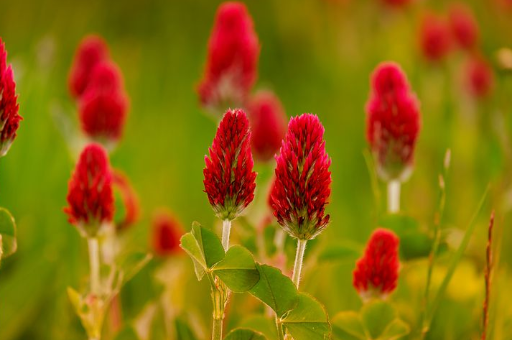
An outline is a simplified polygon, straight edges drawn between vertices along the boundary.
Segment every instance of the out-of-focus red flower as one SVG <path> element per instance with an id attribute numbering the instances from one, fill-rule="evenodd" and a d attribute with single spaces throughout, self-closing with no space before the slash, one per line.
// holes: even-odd
<path id="1" fill-rule="evenodd" d="M 22 119 L 18 112 L 19 112 L 19 105 L 17 102 L 17 96 L 15 92 L 15 83 L 13 77 L 13 73 L 11 65 L 7 65 L 7 52 L 4 43 L 0 37 L 0 157 L 5 156 L 17 135 L 17 130 L 19 127 L 19 123 Z"/>
<path id="2" fill-rule="evenodd" d="M 372 75 L 372 90 L 366 106 L 367 116 L 367 140 L 377 162 L 378 173 L 384 180 L 405 179 L 410 171 L 413 160 L 415 146 L 421 123 L 420 119 L 419 104 L 415 96 L 411 91 L 405 74 L 397 64 L 387 62 L 379 64 Z"/>
<path id="3" fill-rule="evenodd" d="M 95 65 L 101 61 L 109 60 L 109 54 L 107 45 L 101 37 L 95 35 L 91 35 L 84 38 L 79 45 L 75 54 L 73 64 L 71 68 L 68 80 L 69 86 L 69 90 L 72 96 L 78 99 L 87 88 L 92 71 Z"/>
<path id="4" fill-rule="evenodd" d="M 237 2 L 226 2 L 220 6 L 217 12 L 214 26 L 208 44 L 208 57 L 203 78 L 198 87 L 198 93 L 202 105 L 214 112 L 223 112 L 228 107 L 242 107 L 257 77 L 257 65 L 260 48 L 257 36 L 254 30 L 252 20 L 244 4 Z"/>
<path id="5" fill-rule="evenodd" d="M 473 97 L 478 98 L 483 98 L 489 95 L 494 85 L 494 76 L 492 68 L 484 58 L 479 56 L 475 56 L 470 58 L 466 64 L 464 72 L 466 79 L 465 78 L 466 86 L 468 91 Z"/>
<path id="6" fill-rule="evenodd" d="M 114 200 L 112 188 L 112 172 L 110 167 L 107 153 L 100 145 L 92 143 L 86 146 L 82 152 L 76 166 L 68 185 L 68 193 L 67 198 L 68 206 L 64 210 L 69 217 L 69 222 L 77 226 L 84 236 L 93 237 L 97 236 L 98 231 L 104 224 L 112 222 L 114 211 Z"/>
<path id="7" fill-rule="evenodd" d="M 209 157 L 205 156 L 206 167 L 203 171 L 205 191 L 212 207 L 218 217 L 224 220 L 233 220 L 243 211 L 254 198 L 255 182 L 256 174 L 253 170 L 253 160 L 250 145 L 251 134 L 249 127 L 249 121 L 244 111 L 239 109 L 234 109 L 226 112 L 218 128 L 212 145 L 209 149 Z"/>
<path id="8" fill-rule="evenodd" d="M 368 243 L 363 257 L 357 261 L 355 269 L 353 273 L 353 283 L 354 287 L 365 301 L 374 297 L 384 298 L 395 290 L 398 281 L 399 259 L 398 255 L 399 239 L 393 232 L 388 230 L 380 228 L 374 231 Z"/>
<path id="9" fill-rule="evenodd" d="M 120 196 L 124 209 L 124 215 L 122 219 L 116 223 L 116 228 L 119 230 L 123 230 L 128 228 L 136 222 L 139 217 L 140 210 L 138 197 L 135 191 L 131 185 L 129 179 L 125 174 L 115 168 L 113 171 L 113 181 L 114 189 L 119 190 Z"/>
<path id="10" fill-rule="evenodd" d="M 449 11 L 449 21 L 453 37 L 457 44 L 462 48 L 467 50 L 471 50 L 475 48 L 478 42 L 478 25 L 470 9 L 461 3 L 459 3 L 452 6 Z"/>
<path id="11" fill-rule="evenodd" d="M 329 215 L 324 215 L 326 205 L 330 195 L 331 174 L 329 170 L 331 161 L 325 150 L 325 142 L 323 138 L 324 128 L 316 115 L 304 114 L 290 119 L 287 132 L 279 153 L 276 157 L 277 165 L 275 171 L 276 178 L 271 191 L 270 203 L 279 224 L 293 237 L 304 240 L 314 239 L 329 223 Z"/>
<path id="12" fill-rule="evenodd" d="M 95 140 L 103 142 L 116 142 L 121 137 L 126 119 L 128 107 L 128 99 L 124 91 L 121 74 L 117 66 L 111 62 L 106 61 L 99 63 L 93 68 L 86 91 L 83 94 L 79 101 L 79 113 L 81 126 L 84 132 L 90 137 Z"/>
<path id="13" fill-rule="evenodd" d="M 173 215 L 168 212 L 161 211 L 154 216 L 152 226 L 152 246 L 156 255 L 161 256 L 167 256 L 183 252 L 180 246 L 180 239 L 184 232 L 180 223 Z"/>
<path id="14" fill-rule="evenodd" d="M 412 2 L 412 0 L 381 0 L 381 1 L 383 4 L 391 7 L 400 8 L 405 6 Z"/>
<path id="15" fill-rule="evenodd" d="M 267 161 L 271 159 L 279 149 L 283 138 L 286 132 L 286 123 L 287 125 L 286 115 L 278 98 L 271 91 L 260 91 L 249 100 L 247 108 L 251 127 L 251 144 L 254 157 L 258 160 L 263 161 Z"/>
<path id="16" fill-rule="evenodd" d="M 426 13 L 423 17 L 420 29 L 420 45 L 423 56 L 428 60 L 432 62 L 436 62 L 441 60 L 447 55 L 451 48 L 451 36 L 449 26 L 445 19 L 433 13 Z"/>

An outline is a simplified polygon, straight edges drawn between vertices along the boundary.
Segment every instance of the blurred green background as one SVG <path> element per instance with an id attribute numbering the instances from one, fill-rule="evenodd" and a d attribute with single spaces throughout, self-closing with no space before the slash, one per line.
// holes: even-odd
<path id="1" fill-rule="evenodd" d="M 9 155 L 0 160 L 0 205 L 9 208 L 18 222 L 18 253 L 2 262 L 0 273 L 0 339 L 86 339 L 85 334 L 67 299 L 66 286 L 84 287 L 88 268 L 86 245 L 62 211 L 74 162 L 52 115 L 58 107 L 64 108 L 71 119 L 77 120 L 67 88 L 67 77 L 75 48 L 85 34 L 96 33 L 104 37 L 123 73 L 131 104 L 125 135 L 110 162 L 129 176 L 140 198 L 142 218 L 127 234 L 127 247 L 150 250 L 151 216 L 156 207 L 169 207 L 188 229 L 194 219 L 210 226 L 215 220 L 203 190 L 202 177 L 204 158 L 217 126 L 201 109 L 194 89 L 203 72 L 208 38 L 219 1 L 193 0 L 100 1 L 18 0 L 0 2 L 0 34 L 9 53 L 8 60 L 14 67 L 21 114 L 24 118 Z M 505 289 L 512 278 L 509 271 L 512 237 L 507 227 L 512 206 L 511 180 L 512 76 L 496 68 L 496 85 L 490 98 L 477 102 L 465 95 L 460 83 L 461 68 L 466 58 L 462 52 L 454 52 L 440 65 L 432 65 L 422 60 L 417 43 L 419 19 L 424 8 L 446 10 L 448 1 L 417 1 L 404 10 L 387 10 L 376 0 L 329 1 L 319 0 L 262 0 L 246 2 L 261 44 L 257 89 L 270 88 L 280 97 L 289 117 L 308 111 L 318 115 L 325 126 L 327 150 L 332 159 L 332 198 L 328 210 L 333 222 L 318 239 L 316 249 L 347 239 L 363 244 L 376 226 L 377 209 L 363 152 L 366 148 L 364 106 L 369 94 L 369 74 L 380 61 L 393 60 L 402 64 L 421 103 L 423 125 L 416 152 L 416 168 L 410 180 L 403 186 L 402 209 L 417 220 L 426 231 L 432 228 L 438 193 L 438 177 L 447 147 L 452 151 L 452 165 L 447 182 L 446 230 L 464 230 L 486 186 L 491 183 L 490 196 L 481 214 L 462 269 L 455 276 L 433 326 L 429 339 L 468 339 L 478 337 L 483 290 L 483 276 L 487 223 L 491 208 L 497 209 L 496 238 L 500 252 L 493 293 L 499 296 L 491 310 L 496 339 L 508 339 L 512 319 L 511 292 Z M 360 308 L 359 298 L 351 286 L 353 262 L 315 265 L 310 262 L 302 287 L 324 303 L 330 315 L 342 310 Z M 501 10 L 492 1 L 476 0 L 469 2 L 480 24 L 482 53 L 494 63 L 495 52 L 502 47 L 512 47 L 512 11 Z M 407 321 L 413 322 L 419 313 L 424 262 L 404 264 L 399 290 L 393 297 Z M 160 294 L 158 288 L 149 285 L 151 270 L 141 272 L 123 292 L 124 319 L 127 323 Z M 208 330 L 211 307 L 207 285 L 195 283 L 189 259 L 181 259 L 186 270 L 182 277 L 187 282 L 179 293 L 189 297 L 184 303 L 190 313 L 197 313 L 199 322 Z M 232 327 L 244 317 L 244 306 L 235 298 L 228 325 Z M 272 165 L 258 165 L 258 171 L 268 177 Z M 157 259 L 149 267 L 156 268 L 164 261 Z M 451 232 L 456 244 L 458 232 Z"/>

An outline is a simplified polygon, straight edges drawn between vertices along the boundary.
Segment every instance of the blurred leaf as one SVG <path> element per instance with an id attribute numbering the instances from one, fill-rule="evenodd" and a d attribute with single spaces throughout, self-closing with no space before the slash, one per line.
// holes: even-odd
<path id="1" fill-rule="evenodd" d="M 0 260 L 11 255 L 15 252 L 17 248 L 16 233 L 16 226 L 14 218 L 8 210 L 4 208 L 0 207 Z"/>
<path id="2" fill-rule="evenodd" d="M 393 306 L 385 301 L 378 300 L 374 300 L 369 302 L 364 305 L 361 311 L 361 317 L 363 324 L 365 328 L 368 332 L 371 338 L 375 339 L 379 338 L 386 328 L 392 321 L 396 319 L 397 315 L 395 310 Z"/>
<path id="3" fill-rule="evenodd" d="M 331 332 L 331 328 L 329 323 L 327 314 L 323 306 L 314 298 L 304 293 L 300 293 L 297 304 L 285 317 L 281 319 L 281 323 L 292 336 L 294 340 L 315 340 L 313 339 L 323 340 L 329 338 Z"/>
<path id="4" fill-rule="evenodd" d="M 389 324 L 381 335 L 378 339 L 379 340 L 394 340 L 399 339 L 404 336 L 410 333 L 410 328 L 408 324 L 403 321 L 399 319 L 395 319 Z"/>
<path id="5" fill-rule="evenodd" d="M 332 319 L 331 323 L 333 331 L 333 335 L 335 339 L 349 340 L 358 339 L 365 340 L 367 337 L 365 331 L 364 326 L 358 313 L 353 311 L 345 311 L 337 313 Z"/>
<path id="6" fill-rule="evenodd" d="M 180 245 L 189 255 L 193 261 L 197 278 L 200 280 L 202 279 L 206 270 L 210 270 L 215 264 L 223 259 L 225 255 L 221 242 L 215 233 L 201 226 L 198 222 L 194 222 L 192 226 L 192 231 L 182 236 Z"/>
<path id="7" fill-rule="evenodd" d="M 268 340 L 277 340 L 278 336 L 275 322 L 274 318 L 270 319 L 271 318 L 261 315 L 255 315 L 244 320 L 240 324 L 240 328 L 247 328 L 259 331 L 259 332 L 263 333 Z"/>
<path id="8" fill-rule="evenodd" d="M 133 328 L 132 326 L 129 326 L 125 327 L 120 331 L 118 333 L 115 337 L 114 340 L 140 340 L 136 332 Z"/>
<path id="9" fill-rule="evenodd" d="M 290 278 L 281 273 L 280 269 L 266 265 L 257 264 L 256 267 L 258 269 L 260 276 L 258 283 L 250 290 L 250 293 L 272 308 L 276 313 L 280 317 L 293 308 L 297 302 L 298 294 L 295 286 Z"/>
<path id="10" fill-rule="evenodd" d="M 224 258 L 213 267 L 213 271 L 226 285 L 231 290 L 239 293 L 247 291 L 253 287 L 258 281 L 260 277 L 252 254 L 245 248 L 241 246 L 236 245 L 229 248 Z"/>
<path id="11" fill-rule="evenodd" d="M 346 240 L 347 241 L 339 242 L 332 244 L 326 245 L 319 255 L 318 260 L 320 262 L 345 262 L 343 261 L 351 262 L 357 260 L 361 255 L 363 251 L 363 246 L 354 242 Z"/>
<path id="12" fill-rule="evenodd" d="M 191 327 L 190 326 L 186 321 L 181 318 L 176 318 L 175 323 L 177 339 L 184 340 L 197 340 L 196 336 L 194 334 Z"/>
<path id="13" fill-rule="evenodd" d="M 147 253 L 141 252 L 136 252 L 128 254 L 124 259 L 123 258 L 120 262 L 119 270 L 123 273 L 123 281 L 126 282 L 130 280 L 152 259 L 152 255 Z"/>
<path id="14" fill-rule="evenodd" d="M 402 258 L 408 260 L 429 256 L 433 241 L 425 232 L 423 232 L 420 228 L 418 221 L 408 215 L 400 214 L 388 214 L 383 216 L 379 221 L 379 225 L 395 232 L 400 239 L 400 253 Z"/>
<path id="15" fill-rule="evenodd" d="M 238 328 L 240 329 L 235 329 L 226 335 L 225 340 L 266 340 L 266 337 L 261 333 L 248 329 L 244 329 Z"/>

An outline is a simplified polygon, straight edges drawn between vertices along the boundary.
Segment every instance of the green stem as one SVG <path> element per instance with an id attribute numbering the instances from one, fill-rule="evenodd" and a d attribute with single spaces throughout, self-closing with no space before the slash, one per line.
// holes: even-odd
<path id="1" fill-rule="evenodd" d="M 225 251 L 227 251 L 229 247 L 229 241 L 231 226 L 231 220 L 230 220 L 227 219 L 223 221 L 222 238 L 222 244 Z"/>
<path id="2" fill-rule="evenodd" d="M 296 254 L 293 272 L 292 280 L 295 285 L 296 285 L 297 289 L 299 288 L 301 273 L 303 263 L 303 259 L 305 251 L 307 240 L 298 239 Z"/>
<path id="3" fill-rule="evenodd" d="M 90 237 L 88 240 L 89 257 L 90 265 L 90 292 L 97 297 L 100 295 L 100 275 L 99 252 L 99 248 L 98 239 L 94 237 Z"/>
<path id="4" fill-rule="evenodd" d="M 212 340 L 222 340 L 222 319 L 215 319 L 214 317 L 213 321 L 212 336 Z"/>
<path id="5" fill-rule="evenodd" d="M 399 180 L 392 180 L 388 182 L 387 190 L 388 198 L 388 212 L 392 214 L 397 213 L 400 211 L 400 194 L 401 184 Z"/>
<path id="6" fill-rule="evenodd" d="M 228 297 L 228 293 L 227 288 L 221 280 L 209 273 L 208 276 L 211 286 L 211 294 L 213 307 L 212 320 L 213 318 L 212 335 L 212 340 L 222 340 L 222 332 L 224 316 L 224 311 L 225 307 Z"/>
<path id="7" fill-rule="evenodd" d="M 278 340 L 284 340 L 284 335 L 281 323 L 280 323 L 279 319 L 276 314 L 275 319 L 275 321 L 277 329 Z"/>

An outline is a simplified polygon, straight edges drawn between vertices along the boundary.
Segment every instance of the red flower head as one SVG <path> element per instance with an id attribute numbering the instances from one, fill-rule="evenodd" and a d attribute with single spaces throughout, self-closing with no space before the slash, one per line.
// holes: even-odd
<path id="1" fill-rule="evenodd" d="M 317 116 L 310 114 L 303 114 L 290 120 L 285 138 L 282 143 L 279 155 L 275 156 L 277 164 L 275 171 L 276 178 L 271 192 L 270 203 L 279 224 L 293 237 L 304 240 L 314 239 L 329 223 L 329 215 L 324 215 L 325 207 L 330 195 L 331 174 L 329 168 L 331 161 L 325 150 L 325 142 L 323 138 L 324 129 Z"/>
<path id="2" fill-rule="evenodd" d="M 152 246 L 156 255 L 165 256 L 181 253 L 182 249 L 180 247 L 180 239 L 184 232 L 182 227 L 178 220 L 168 212 L 160 212 L 154 216 L 152 227 Z"/>
<path id="3" fill-rule="evenodd" d="M 355 269 L 353 273 L 353 283 L 354 287 L 359 293 L 364 300 L 376 297 L 384 298 L 395 290 L 398 281 L 399 259 L 398 255 L 399 239 L 394 233 L 388 230 L 380 228 L 374 231 L 368 243 L 363 257 L 357 261 Z"/>
<path id="4" fill-rule="evenodd" d="M 494 85 L 494 76 L 493 71 L 490 65 L 481 57 L 472 57 L 466 64 L 464 73 L 466 77 L 466 85 L 469 92 L 473 97 L 478 98 L 483 98 L 489 95 Z"/>
<path id="5" fill-rule="evenodd" d="M 118 170 L 113 170 L 113 186 L 119 193 L 123 209 L 118 209 L 124 211 L 123 217 L 118 221 L 116 221 L 116 228 L 119 230 L 123 230 L 128 228 L 136 222 L 139 217 L 140 210 L 139 203 L 137 195 L 130 182 L 125 174 Z"/>
<path id="6" fill-rule="evenodd" d="M 78 47 L 76 52 L 69 76 L 69 90 L 73 97 L 79 98 L 87 88 L 92 71 L 95 65 L 101 61 L 108 60 L 109 56 L 108 48 L 102 37 L 92 35 L 84 38 Z"/>
<path id="7" fill-rule="evenodd" d="M 215 23 L 208 43 L 208 56 L 204 76 L 198 87 L 198 93 L 202 105 L 215 112 L 221 112 L 230 106 L 242 106 L 257 77 L 257 65 L 260 47 L 257 36 L 254 30 L 252 20 L 244 4 L 237 2 L 228 2 L 221 5 L 217 11 Z"/>
<path id="8" fill-rule="evenodd" d="M 412 0 L 381 0 L 382 3 L 390 7 L 400 8 L 403 7 L 407 6 L 411 1 Z"/>
<path id="9" fill-rule="evenodd" d="M 17 135 L 16 133 L 19 126 L 19 123 L 23 118 L 18 114 L 19 108 L 15 91 L 15 83 L 13 77 L 12 67 L 6 63 L 7 54 L 4 43 L 0 37 L 0 157 L 5 156 Z"/>
<path id="10" fill-rule="evenodd" d="M 415 96 L 410 90 L 406 76 L 397 64 L 387 62 L 378 65 L 372 76 L 372 91 L 366 106 L 367 116 L 367 140 L 377 162 L 379 175 L 385 180 L 406 179 L 412 167 L 415 146 L 420 127 L 420 121 L 419 104 Z"/>
<path id="11" fill-rule="evenodd" d="M 464 49 L 471 50 L 475 48 L 478 42 L 478 25 L 470 9 L 462 4 L 456 4 L 451 7 L 449 13 L 449 18 L 452 35 L 459 46 Z"/>
<path id="12" fill-rule="evenodd" d="M 128 106 L 128 100 L 125 94 L 122 84 L 122 78 L 118 68 L 113 62 L 100 62 L 94 68 L 90 77 L 88 87 L 80 99 L 79 106 L 79 110 L 81 126 L 83 130 L 89 137 L 102 142 L 114 143 L 121 137 L 126 118 Z"/>
<path id="13" fill-rule="evenodd" d="M 451 40 L 449 26 L 443 18 L 431 13 L 428 13 L 424 15 L 420 30 L 420 44 L 423 55 L 426 59 L 432 62 L 437 62 L 444 58 L 450 50 L 451 46 Z"/>
<path id="14" fill-rule="evenodd" d="M 77 226 L 84 236 L 93 237 L 97 236 L 98 232 L 103 225 L 112 222 L 114 211 L 114 200 L 112 188 L 112 173 L 110 167 L 107 153 L 99 144 L 89 144 L 84 149 L 81 154 L 73 174 L 69 182 L 68 189 L 67 201 L 69 205 L 63 210 L 69 215 L 69 222 Z"/>
<path id="15" fill-rule="evenodd" d="M 286 132 L 286 116 L 279 100 L 272 92 L 262 91 L 252 97 L 249 101 L 248 106 L 248 110 L 251 127 L 251 143 L 253 154 L 257 160 L 266 161 L 271 159 L 279 149 L 282 140 Z"/>
<path id="16" fill-rule="evenodd" d="M 256 174 L 253 170 L 253 160 L 250 147 L 250 137 L 249 122 L 243 110 L 236 109 L 227 111 L 219 126 L 212 145 L 209 149 L 209 157 L 205 156 L 206 167 L 203 171 L 205 191 L 212 207 L 218 217 L 224 220 L 233 220 L 241 213 L 254 198 L 255 182 Z"/>

